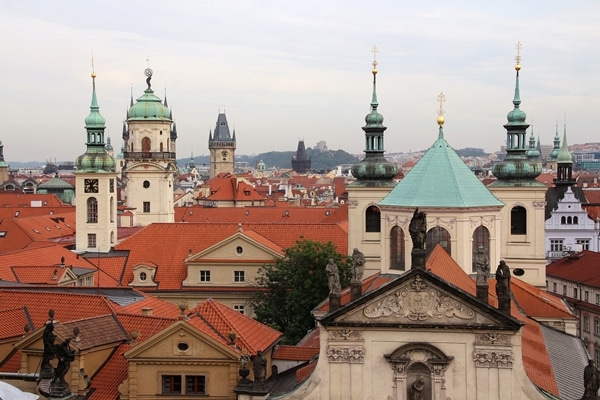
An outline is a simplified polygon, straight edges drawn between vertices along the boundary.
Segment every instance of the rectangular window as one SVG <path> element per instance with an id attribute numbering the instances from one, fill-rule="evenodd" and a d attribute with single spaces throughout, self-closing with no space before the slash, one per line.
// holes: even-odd
<path id="1" fill-rule="evenodd" d="M 577 288 L 573 288 L 573 298 L 578 299 L 578 290 Z"/>
<path id="2" fill-rule="evenodd" d="M 587 291 L 584 291 L 584 301 L 589 302 L 589 291 L 585 290 Z"/>
<path id="3" fill-rule="evenodd" d="M 596 365 L 600 365 L 598 364 L 600 361 L 600 350 L 595 350 L 595 355 Z"/>
<path id="4" fill-rule="evenodd" d="M 596 294 L 595 297 L 595 303 L 596 305 L 600 305 L 600 294 Z"/>
<path id="5" fill-rule="evenodd" d="M 245 307 L 244 305 L 236 304 L 233 307 L 234 310 L 242 314 L 246 313 L 245 312 Z"/>
<path id="6" fill-rule="evenodd" d="M 583 319 L 583 328 L 584 332 L 589 332 L 589 316 L 585 315 Z"/>
<path id="7" fill-rule="evenodd" d="M 206 394 L 206 377 L 201 375 L 196 375 L 192 376 L 186 376 L 186 394 L 202 394 L 202 395 Z"/>
<path id="8" fill-rule="evenodd" d="M 88 248 L 95 248 L 96 246 L 96 234 L 92 233 L 91 233 L 89 234 L 88 235 Z"/>
<path id="9" fill-rule="evenodd" d="M 563 249 L 563 239 L 551 239 L 550 242 L 550 250 L 553 251 L 562 251 Z"/>
<path id="10" fill-rule="evenodd" d="M 600 336 L 600 319 L 596 318 L 594 318 L 594 333 L 596 336 Z"/>
<path id="11" fill-rule="evenodd" d="M 576 244 L 581 245 L 581 250 L 589 250 L 590 240 L 591 239 L 576 239 Z"/>
<path id="12" fill-rule="evenodd" d="M 211 271 L 209 270 L 201 270 L 200 273 L 200 282 L 210 282 L 211 280 Z"/>
<path id="13" fill-rule="evenodd" d="M 143 202 L 143 212 L 145 213 L 149 213 L 150 211 L 150 202 Z"/>
<path id="14" fill-rule="evenodd" d="M 182 381 L 181 376 L 177 375 L 163 375 L 162 378 L 162 393 L 171 394 L 181 394 L 182 385 Z"/>
<path id="15" fill-rule="evenodd" d="M 556 293 L 557 291 L 557 283 L 555 282 L 553 282 L 553 292 Z"/>
<path id="16" fill-rule="evenodd" d="M 245 271 L 234 271 L 234 282 L 245 282 Z"/>
<path id="17" fill-rule="evenodd" d="M 563 285 L 563 295 L 567 295 L 567 286 L 565 285 Z"/>

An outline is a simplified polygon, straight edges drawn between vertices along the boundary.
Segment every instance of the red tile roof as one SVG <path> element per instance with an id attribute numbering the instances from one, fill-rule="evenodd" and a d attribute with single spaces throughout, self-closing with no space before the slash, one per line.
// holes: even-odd
<path id="1" fill-rule="evenodd" d="M 0 310 L 0 322 L 0 339 L 5 339 L 21 337 L 25 334 L 25 325 L 29 326 L 29 330 L 33 330 L 32 322 L 25 307 L 21 305 L 21 306 L 14 308 L 8 308 Z"/>
<path id="2" fill-rule="evenodd" d="M 245 349 L 252 355 L 256 354 L 258 350 L 264 351 L 273 346 L 281 338 L 283 334 L 265 325 L 222 304 L 212 300 L 205 300 L 191 310 L 191 315 L 196 314 L 220 336 L 226 340 L 231 332 L 235 333 L 237 338 L 236 341 L 239 348 Z"/>
<path id="3" fill-rule="evenodd" d="M 179 289 L 183 280 L 187 278 L 187 267 L 184 261 L 190 254 L 195 254 L 230 237 L 238 232 L 238 223 L 164 223 L 151 225 L 115 246 L 115 250 L 129 250 L 129 255 L 126 269 L 121 282 L 124 286 L 133 281 L 133 267 L 141 264 L 158 266 L 155 277 L 159 290 L 168 290 Z M 280 248 L 286 248 L 294 246 L 298 240 L 304 239 L 325 242 L 331 241 L 336 245 L 337 251 L 343 254 L 347 254 L 347 233 L 337 224 L 288 224 L 254 223 L 255 224 L 242 224 L 243 231 L 252 231 L 247 236 L 257 239 L 258 235 L 262 236 L 261 243 L 266 245 L 273 244 L 278 246 L 272 249 L 278 252 Z M 154 242 L 160 237 L 160 245 L 154 246 L 147 245 Z"/>
<path id="4" fill-rule="evenodd" d="M 277 345 L 274 352 L 272 356 L 273 359 L 283 360 L 302 361 L 309 361 L 314 357 L 319 354 L 319 347 L 292 346 L 286 345 Z"/>
<path id="5" fill-rule="evenodd" d="M 582 250 L 581 257 L 564 257 L 547 265 L 546 270 L 546 275 L 595 287 L 600 287 L 600 274 L 598 274 L 598 266 L 600 263 L 600 253 L 586 250 Z"/>
<path id="6" fill-rule="evenodd" d="M 58 285 L 70 269 L 58 266 L 13 266 L 11 269 L 15 277 L 16 282 L 28 284 L 39 284 Z"/>

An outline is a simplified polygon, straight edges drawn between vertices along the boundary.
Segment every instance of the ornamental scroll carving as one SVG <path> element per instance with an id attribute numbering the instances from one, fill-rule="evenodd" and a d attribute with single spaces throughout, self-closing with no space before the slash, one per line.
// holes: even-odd
<path id="1" fill-rule="evenodd" d="M 334 363 L 364 363 L 364 358 L 365 352 L 364 347 L 360 346 L 336 346 L 330 345 L 327 349 L 327 353 L 328 361 Z"/>
<path id="2" fill-rule="evenodd" d="M 476 337 L 475 344 L 492 345 L 506 345 L 506 346 L 510 345 L 510 339 L 508 335 L 495 332 L 491 332 L 489 333 L 477 334 Z"/>
<path id="3" fill-rule="evenodd" d="M 464 319 L 473 319 L 475 315 L 474 311 L 450 297 L 431 287 L 427 283 L 423 281 L 420 275 L 416 275 L 413 281 L 408 285 L 389 294 L 382 299 L 366 307 L 363 312 L 366 317 L 370 318 L 393 317 L 401 319 L 407 319 L 410 321 L 425 321 L 429 319 L 455 318 Z"/>
<path id="4" fill-rule="evenodd" d="M 513 351 L 476 350 L 473 355 L 473 357 L 476 367 L 501 368 L 512 368 L 513 360 L 514 360 L 512 352 Z"/>
<path id="5" fill-rule="evenodd" d="M 341 329 L 339 330 L 329 330 L 328 332 L 330 341 L 361 341 L 363 340 L 361 332 L 356 330 L 348 329 Z"/>

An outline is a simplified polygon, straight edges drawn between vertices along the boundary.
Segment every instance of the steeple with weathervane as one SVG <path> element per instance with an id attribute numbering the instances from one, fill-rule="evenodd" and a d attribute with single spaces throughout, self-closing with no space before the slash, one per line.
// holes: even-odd
<path id="1" fill-rule="evenodd" d="M 105 128 L 105 119 L 100 115 L 96 94 L 95 80 L 96 74 L 93 69 L 92 75 L 92 97 L 89 116 L 85 119 L 85 128 L 87 132 L 86 152 L 78 157 L 75 162 L 76 168 L 76 219 L 77 223 L 76 242 L 76 250 L 83 251 L 108 252 L 114 244 L 117 236 L 116 183 L 115 160 L 106 151 L 104 138 Z"/>

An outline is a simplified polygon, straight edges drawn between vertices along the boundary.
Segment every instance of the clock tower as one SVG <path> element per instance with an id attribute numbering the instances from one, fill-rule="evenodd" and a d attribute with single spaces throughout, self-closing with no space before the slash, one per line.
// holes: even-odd
<path id="1" fill-rule="evenodd" d="M 81 251 L 109 252 L 114 245 L 117 237 L 116 200 L 117 202 L 115 160 L 106 152 L 104 139 L 105 119 L 100 115 L 95 90 L 95 80 L 96 74 L 92 71 L 93 90 L 89 116 L 85 120 L 85 126 L 87 133 L 86 152 L 76 159 L 76 250 Z"/>
<path id="2" fill-rule="evenodd" d="M 209 132 L 210 169 L 210 179 L 222 173 L 234 173 L 236 140 L 235 129 L 231 136 L 225 113 L 219 113 L 214 133 Z"/>
<path id="3" fill-rule="evenodd" d="M 155 95 L 151 87 L 152 70 L 148 67 L 145 71 L 147 88 L 142 96 L 138 98 L 134 105 L 132 97 L 130 107 L 127 113 L 127 120 L 123 130 L 124 150 L 123 156 L 124 160 L 123 172 L 126 188 L 125 192 L 126 204 L 135 214 L 136 223 L 143 226 L 157 222 L 174 222 L 173 183 L 177 172 L 175 143 L 177 138 L 177 130 L 165 98 L 164 103 Z"/>

